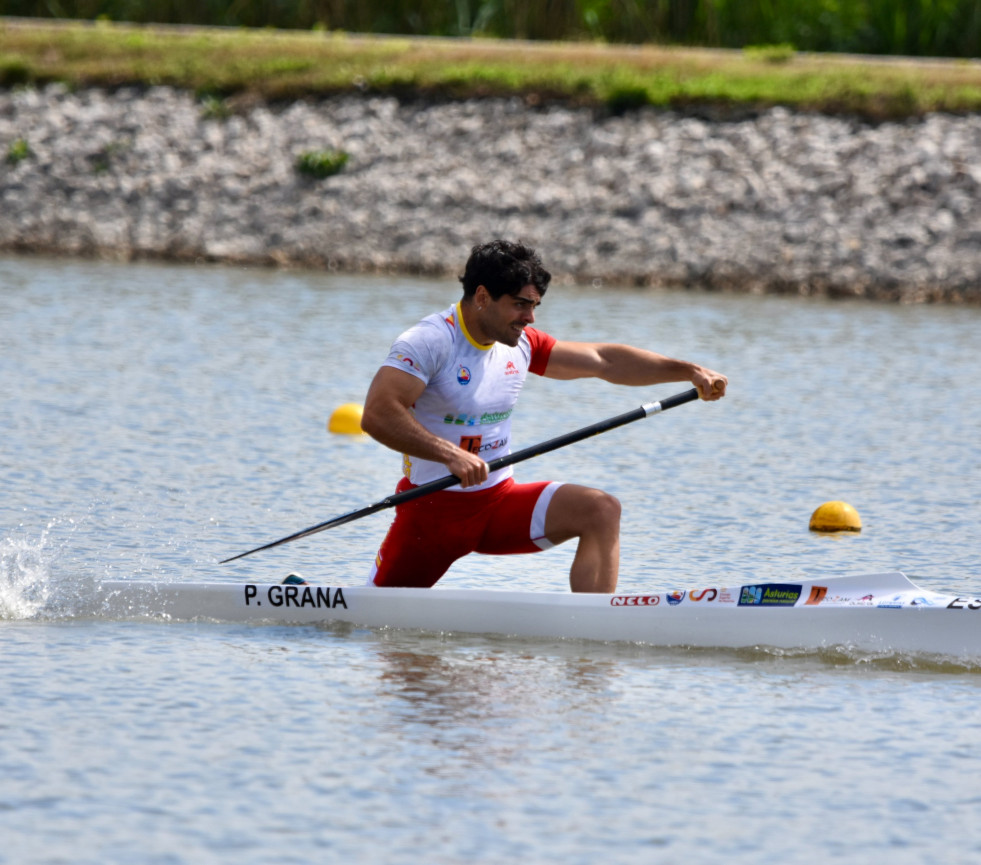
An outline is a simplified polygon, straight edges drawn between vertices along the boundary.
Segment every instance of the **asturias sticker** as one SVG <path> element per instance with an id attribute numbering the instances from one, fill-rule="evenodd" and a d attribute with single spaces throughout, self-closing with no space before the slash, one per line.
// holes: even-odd
<path id="1" fill-rule="evenodd" d="M 793 606 L 801 596 L 802 586 L 791 584 L 779 584 L 775 583 L 741 587 L 740 595 L 738 603 L 739 606 Z"/>

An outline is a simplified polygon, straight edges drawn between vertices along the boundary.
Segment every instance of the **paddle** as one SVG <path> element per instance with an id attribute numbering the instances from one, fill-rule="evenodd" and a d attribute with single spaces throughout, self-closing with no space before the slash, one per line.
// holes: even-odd
<path id="1" fill-rule="evenodd" d="M 636 409 L 493 460 L 488 463 L 489 473 L 543 454 L 646 417 L 700 398 L 697 389 L 693 388 L 688 391 L 671 396 L 657 402 L 646 403 Z M 377 512 L 449 487 L 459 483 L 459 478 L 450 475 L 393 495 L 373 504 L 323 522 L 288 536 L 221 561 L 222 564 L 359 519 Z"/>

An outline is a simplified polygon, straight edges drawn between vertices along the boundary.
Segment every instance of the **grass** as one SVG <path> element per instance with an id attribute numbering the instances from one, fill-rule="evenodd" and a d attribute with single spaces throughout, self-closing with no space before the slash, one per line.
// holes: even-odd
<path id="1" fill-rule="evenodd" d="M 345 151 L 325 150 L 303 152 L 297 158 L 295 167 L 298 172 L 316 179 L 323 179 L 339 173 L 344 167 L 350 157 Z"/>
<path id="2" fill-rule="evenodd" d="M 356 36 L 345 33 L 131 26 L 106 23 L 19 21 L 0 19 L 0 87 L 61 82 L 72 88 L 166 84 L 194 91 L 211 99 L 238 96 L 283 100 L 353 92 L 440 99 L 516 95 L 535 105 L 554 102 L 605 107 L 617 112 L 646 105 L 682 108 L 711 106 L 756 108 L 780 105 L 801 110 L 854 114 L 878 119 L 913 116 L 931 111 L 970 112 L 981 111 L 981 61 L 921 61 L 795 53 L 791 46 L 756 46 L 745 51 L 616 46 L 587 43 L 558 43 Z"/>
<path id="3" fill-rule="evenodd" d="M 6 160 L 8 164 L 15 165 L 28 158 L 33 154 L 27 141 L 22 138 L 18 138 L 9 144 L 7 151 Z"/>

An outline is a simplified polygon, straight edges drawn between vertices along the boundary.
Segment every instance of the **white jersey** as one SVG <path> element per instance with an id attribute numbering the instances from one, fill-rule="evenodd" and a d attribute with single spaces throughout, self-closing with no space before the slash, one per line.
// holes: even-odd
<path id="1" fill-rule="evenodd" d="M 487 462 L 511 453 L 511 415 L 528 372 L 543 374 L 555 339 L 549 335 L 526 326 L 515 348 L 496 342 L 486 346 L 476 343 L 466 329 L 458 302 L 442 313 L 428 316 L 397 338 L 383 365 L 404 370 L 428 385 L 412 407 L 417 421 L 430 432 L 479 455 Z M 403 458 L 403 472 L 411 483 L 418 485 L 446 476 L 447 470 L 443 464 L 405 454 Z M 483 484 L 466 488 L 466 492 L 488 488 L 511 476 L 512 466 L 492 472 Z"/>

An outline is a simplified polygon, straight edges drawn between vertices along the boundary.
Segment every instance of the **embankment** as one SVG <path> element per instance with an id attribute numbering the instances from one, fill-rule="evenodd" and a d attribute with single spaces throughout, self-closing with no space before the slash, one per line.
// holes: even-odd
<path id="1" fill-rule="evenodd" d="M 315 102 L 240 105 L 231 115 L 170 88 L 70 92 L 57 86 L 0 93 L 0 249 L 129 259 L 154 258 L 436 274 L 457 273 L 471 245 L 494 236 L 520 237 L 540 247 L 547 264 L 560 279 L 895 300 L 981 303 L 981 116 L 934 115 L 899 123 L 868 124 L 854 119 L 795 114 L 779 109 L 737 118 L 708 119 L 650 110 L 603 117 L 588 109 L 530 108 L 515 99 L 408 105 L 389 98 L 336 97 Z M 340 174 L 318 181 L 296 171 L 298 154 L 323 149 L 345 150 L 351 158 Z"/>

